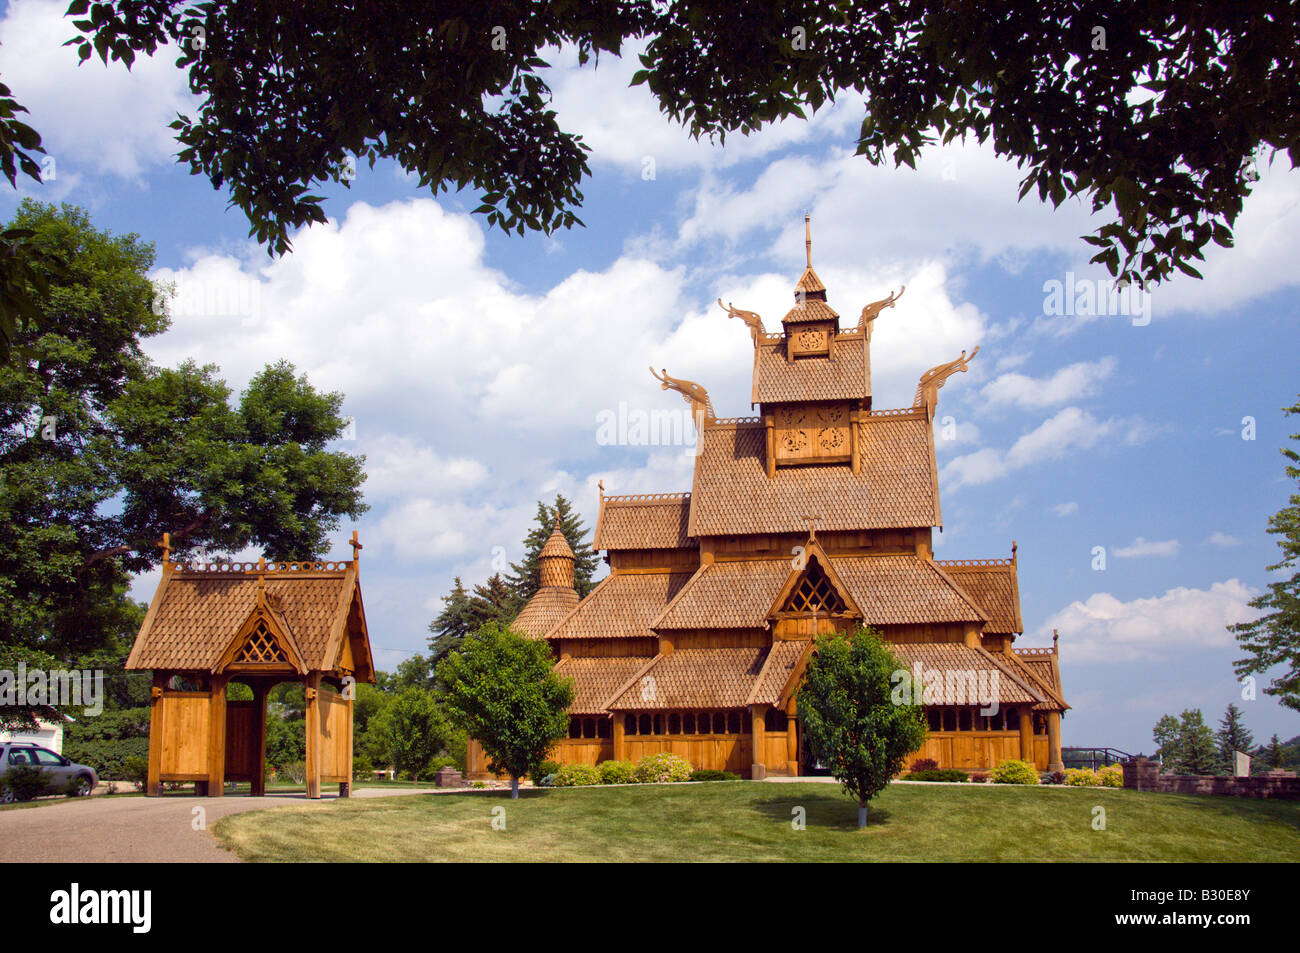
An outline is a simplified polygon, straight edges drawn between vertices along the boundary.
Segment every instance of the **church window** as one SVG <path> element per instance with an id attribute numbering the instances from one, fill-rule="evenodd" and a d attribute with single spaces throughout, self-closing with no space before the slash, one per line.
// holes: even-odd
<path id="1" fill-rule="evenodd" d="M 809 562 L 808 568 L 796 584 L 787 602 L 785 611 L 801 613 L 828 612 L 843 612 L 846 608 L 843 601 L 835 590 L 830 580 L 815 558 Z"/>
<path id="2" fill-rule="evenodd" d="M 687 712 L 682 717 L 682 730 L 684 734 L 692 735 L 696 733 L 696 722 L 694 713 Z"/>
<path id="3" fill-rule="evenodd" d="M 671 713 L 668 718 L 668 733 L 671 735 L 677 735 L 681 733 L 681 718 L 679 714 L 675 713 Z"/>
<path id="4" fill-rule="evenodd" d="M 652 719 L 649 714 L 642 714 L 639 718 L 639 734 L 644 735 L 648 735 L 653 734 Z"/>

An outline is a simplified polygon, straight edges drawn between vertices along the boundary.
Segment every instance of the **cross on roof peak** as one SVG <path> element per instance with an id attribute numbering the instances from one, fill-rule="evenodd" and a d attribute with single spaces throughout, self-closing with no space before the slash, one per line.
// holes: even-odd
<path id="1" fill-rule="evenodd" d="M 823 521 L 823 517 L 817 514 L 803 514 L 801 518 L 809 521 L 809 539 L 815 542 L 816 536 L 816 531 L 815 524 L 819 521 Z"/>

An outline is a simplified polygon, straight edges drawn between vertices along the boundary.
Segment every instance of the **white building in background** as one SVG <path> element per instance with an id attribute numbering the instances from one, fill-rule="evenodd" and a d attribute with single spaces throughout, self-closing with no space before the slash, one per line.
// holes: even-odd
<path id="1" fill-rule="evenodd" d="M 13 742 L 26 742 L 35 744 L 61 754 L 62 750 L 64 727 L 64 722 L 72 720 L 67 716 L 61 716 L 57 719 L 48 721 L 43 719 L 38 720 L 37 729 L 28 731 L 10 731 L 0 729 L 0 743 Z"/>

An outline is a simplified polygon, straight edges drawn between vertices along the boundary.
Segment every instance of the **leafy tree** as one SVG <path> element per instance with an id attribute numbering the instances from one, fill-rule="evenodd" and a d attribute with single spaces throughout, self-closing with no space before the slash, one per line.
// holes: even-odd
<path id="1" fill-rule="evenodd" d="M 413 783 L 417 783 L 432 761 L 444 748 L 447 742 L 448 728 L 431 693 L 423 688 L 411 686 L 402 690 L 376 715 L 371 724 L 378 747 L 397 771 L 409 775 Z"/>
<path id="2" fill-rule="evenodd" d="M 1250 606 L 1265 613 L 1256 620 L 1228 626 L 1248 656 L 1233 663 L 1238 678 L 1253 674 L 1263 675 L 1276 666 L 1284 667 L 1263 691 L 1277 697 L 1284 706 L 1300 712 L 1300 571 L 1296 568 L 1300 555 L 1300 493 L 1291 493 L 1288 505 L 1270 517 L 1267 531 L 1277 536 L 1283 559 L 1267 568 L 1271 572 L 1292 570 L 1291 578 L 1269 583 L 1266 592 L 1250 602 Z M 1300 485 L 1300 451 L 1285 447 L 1280 450 L 1289 462 L 1285 467 L 1286 476 Z M 1283 410 L 1287 416 L 1300 414 L 1300 402 Z M 1300 441 L 1300 432 L 1290 436 L 1291 441 Z"/>
<path id="3" fill-rule="evenodd" d="M 533 773 L 557 741 L 566 736 L 569 722 L 567 710 L 574 697 L 573 681 L 556 677 L 547 645 L 490 622 L 463 640 L 460 648 L 449 655 L 438 667 L 438 677 L 446 687 L 440 696 L 450 722 L 480 743 L 489 759 L 489 770 L 510 774 L 512 799 L 518 797 L 519 777 Z"/>
<path id="4" fill-rule="evenodd" d="M 534 525 L 524 539 L 525 556 L 520 563 L 512 563 L 506 581 L 521 608 L 540 587 L 540 552 L 554 531 L 558 512 L 560 528 L 575 556 L 575 587 L 580 597 L 585 597 L 596 585 L 590 580 L 600 564 L 600 558 L 587 541 L 587 530 L 572 504 L 561 494 L 557 494 L 552 507 L 539 501 Z"/>
<path id="5" fill-rule="evenodd" d="M 94 228 L 84 210 L 23 201 L 12 224 L 32 232 L 31 244 L 67 265 L 48 275 L 49 293 L 39 300 L 40 319 L 19 332 L 14 358 L 0 366 L 0 615 L 6 622 L 5 649 L 35 665 L 92 651 L 139 625 L 139 608 L 126 597 L 130 575 L 157 567 L 161 533 L 169 531 L 178 557 L 262 546 L 272 558 L 316 556 L 343 514 L 355 518 L 366 508 L 360 494 L 363 458 L 325 449 L 342 432 L 341 395 L 318 393 L 287 364 L 274 364 L 253 378 L 236 407 L 212 367 L 156 368 L 144 357 L 141 340 L 165 331 L 169 320 L 153 310 L 152 248 L 134 235 L 117 236 Z"/>
<path id="6" fill-rule="evenodd" d="M 274 254 L 287 250 L 291 229 L 326 219 L 314 185 L 350 182 L 350 161 L 394 160 L 432 190 L 473 188 L 490 225 L 518 231 L 572 226 L 588 166 L 581 138 L 563 130 L 549 104 L 543 51 L 572 44 L 583 65 L 637 37 L 649 40 L 633 84 L 645 84 L 667 114 L 695 137 L 750 133 L 778 120 L 807 116 L 838 96 L 858 93 L 866 103 L 856 151 L 872 164 L 912 165 L 928 143 L 973 138 L 1027 169 L 1020 188 L 1058 206 L 1073 195 L 1113 213 L 1089 240 L 1111 273 L 1159 282 L 1177 268 L 1190 274 L 1208 242 L 1231 245 L 1233 225 L 1257 176 L 1255 158 L 1268 148 L 1300 163 L 1293 85 L 1276 79 L 1300 73 L 1300 28 L 1289 0 L 1233 4 L 1137 4 L 1114 0 L 1044 6 L 1036 0 L 1006 0 L 995 7 L 973 0 L 799 0 L 785 4 L 576 0 L 558 5 L 506 0 L 486 5 L 225 2 L 172 3 L 162 0 L 73 1 L 78 55 L 130 63 L 169 42 L 201 103 L 197 116 L 177 118 L 178 160 L 230 195 Z M 12 99 L 7 122 L 18 145 L 37 152 L 40 143 L 14 124 Z"/>
<path id="7" fill-rule="evenodd" d="M 1235 773 L 1235 763 L 1234 752 L 1239 751 L 1250 755 L 1254 750 L 1255 744 L 1252 732 L 1245 726 L 1242 717 L 1242 712 L 1235 704 L 1229 703 L 1215 736 L 1218 743 L 1223 772 L 1230 775 Z"/>
<path id="8" fill-rule="evenodd" d="M 431 659 L 417 653 L 399 662 L 392 674 L 380 673 L 377 683 L 381 690 L 391 695 L 399 694 L 412 687 L 428 690 L 432 688 L 434 681 Z"/>
<path id="9" fill-rule="evenodd" d="M 849 636 L 826 636 L 819 638 L 796 698 L 804 740 L 811 758 L 825 765 L 859 805 L 858 828 L 866 827 L 869 800 L 885 788 L 903 766 L 905 757 L 922 746 L 928 731 L 921 705 L 892 703 L 892 674 L 908 667 L 889 650 L 877 631 L 863 626 Z"/>
<path id="10" fill-rule="evenodd" d="M 287 711 L 280 705 L 272 706 L 268 705 L 268 716 L 266 720 L 265 735 L 266 746 L 265 755 L 267 762 L 279 769 L 288 764 L 305 760 L 305 739 L 306 729 L 305 720 L 299 712 Z"/>
<path id="11" fill-rule="evenodd" d="M 1221 773 L 1222 761 L 1215 734 L 1204 721 L 1202 712 L 1198 709 L 1183 710 L 1180 720 L 1166 714 L 1157 723 L 1153 731 L 1165 773 L 1182 774 L 1211 775 Z"/>
<path id="12" fill-rule="evenodd" d="M 388 763 L 380 734 L 373 728 L 378 724 L 376 720 L 391 701 L 393 696 L 368 683 L 356 683 L 353 711 L 354 727 L 354 756 L 367 758 L 375 766 Z"/>

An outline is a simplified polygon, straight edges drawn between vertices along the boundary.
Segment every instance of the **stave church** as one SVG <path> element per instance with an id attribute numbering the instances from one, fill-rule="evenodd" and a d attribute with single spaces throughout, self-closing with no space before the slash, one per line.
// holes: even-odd
<path id="1" fill-rule="evenodd" d="M 807 264 L 779 330 L 769 331 L 756 313 L 718 304 L 745 325 L 753 345 L 752 417 L 717 418 L 705 387 L 661 373 L 662 388 L 681 392 L 696 419 L 699 443 L 689 492 L 607 496 L 602 485 L 593 548 L 603 552 L 610 572 L 583 600 L 574 589 L 574 554 L 558 526 L 540 553 L 540 588 L 516 619 L 515 629 L 550 644 L 557 673 L 574 681 L 569 734 L 551 754 L 559 763 L 634 760 L 657 751 L 678 753 L 698 768 L 729 770 L 753 778 L 814 772 L 800 742 L 797 689 L 817 636 L 873 626 L 905 663 L 930 724 L 926 743 L 906 761 L 929 757 L 945 769 L 988 770 L 1007 758 L 1024 759 L 1043 771 L 1062 769 L 1060 726 L 1065 711 L 1057 648 L 1016 648 L 1022 628 L 1015 543 L 1008 558 L 934 559 L 931 534 L 942 525 L 933 428 L 939 391 L 950 376 L 965 371 L 978 349 L 922 374 L 911 407 L 873 408 L 870 351 L 873 323 L 905 290 L 864 306 L 856 323 L 844 327 L 812 265 L 810 230 L 806 219 Z M 487 773 L 481 748 L 470 740 L 468 769 L 472 777 Z"/>

